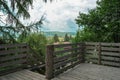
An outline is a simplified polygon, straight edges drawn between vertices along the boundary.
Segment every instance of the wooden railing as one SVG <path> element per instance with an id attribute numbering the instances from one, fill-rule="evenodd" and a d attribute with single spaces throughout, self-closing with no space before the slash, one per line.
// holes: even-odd
<path id="1" fill-rule="evenodd" d="M 30 70 L 39 70 L 40 72 L 40 69 L 45 67 L 45 65 L 41 60 L 41 59 L 38 60 L 40 61 L 37 60 L 35 56 L 37 55 L 33 52 L 35 51 L 30 51 L 32 50 L 26 43 L 22 43 L 20 44 L 0 44 L 0 75 L 2 75 L 17 71 L 22 69 L 26 68 Z M 40 56 L 39 56 L 39 58 L 42 58 Z"/>
<path id="2" fill-rule="evenodd" d="M 79 44 L 68 44 L 52 45 L 48 45 L 47 47 L 46 62 L 46 78 L 49 79 L 50 79 L 59 74 L 71 68 L 80 63 L 84 61 L 83 56 L 84 56 L 83 54 L 84 50 L 83 45 L 85 44 L 81 43 L 77 43 Z"/>
<path id="3" fill-rule="evenodd" d="M 90 42 L 86 42 L 86 43 L 67 44 L 50 45 L 47 46 L 46 63 L 46 78 L 49 79 L 50 79 L 63 72 L 69 69 L 82 62 L 95 63 L 95 64 L 104 65 L 119 67 L 120 67 L 120 43 L 107 43 L 93 42 L 95 43 Z"/>
<path id="4" fill-rule="evenodd" d="M 120 67 L 120 43 L 88 43 L 87 41 L 85 51 L 86 55 L 85 53 L 86 56 L 85 57 L 86 61 L 99 64 L 104 65 L 118 67 Z"/>
<path id="5" fill-rule="evenodd" d="M 80 63 L 85 62 L 96 63 L 100 65 L 106 65 L 111 66 L 120 67 L 120 43 L 94 43 L 87 42 L 85 43 L 67 44 L 49 45 L 47 46 L 46 61 L 46 78 L 49 79 L 50 79 L 61 73 L 62 73 L 67 70 L 75 66 Z M 7 73 L 9 73 L 17 70 L 20 69 L 24 68 L 26 65 L 26 59 L 28 56 L 29 55 L 25 54 L 29 52 L 29 46 L 28 48 L 27 44 L 7 44 L 5 45 L 0 45 L 0 75 Z"/>
<path id="6" fill-rule="evenodd" d="M 28 48 L 27 44 L 3 44 L 5 45 L 0 45 L 0 75 L 3 75 L 4 74 L 13 72 L 22 68 L 25 67 L 26 63 L 26 59 L 27 55 L 26 53 L 28 53 Z"/>

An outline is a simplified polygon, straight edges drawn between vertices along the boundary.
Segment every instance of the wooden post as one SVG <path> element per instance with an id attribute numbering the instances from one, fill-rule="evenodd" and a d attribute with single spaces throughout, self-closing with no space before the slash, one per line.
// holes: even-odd
<path id="1" fill-rule="evenodd" d="M 80 62 L 84 63 L 85 61 L 85 54 L 84 56 L 85 52 L 85 49 L 84 51 L 85 47 L 85 43 L 79 43 L 80 50 L 79 50 L 80 52 L 79 56 L 83 59 L 81 60 L 80 58 Z"/>
<path id="2" fill-rule="evenodd" d="M 98 46 L 98 64 L 101 65 L 101 43 L 99 43 Z"/>
<path id="3" fill-rule="evenodd" d="M 49 45 L 47 46 L 46 57 L 46 79 L 50 80 L 51 79 L 53 78 L 53 72 L 54 68 L 53 70 L 54 60 L 53 62 L 54 58 L 53 55 L 54 49 L 54 45 Z"/>
<path id="4" fill-rule="evenodd" d="M 82 43 L 82 48 L 81 46 L 82 50 L 81 49 L 82 52 L 82 61 L 84 64 L 85 60 L 85 43 Z"/>

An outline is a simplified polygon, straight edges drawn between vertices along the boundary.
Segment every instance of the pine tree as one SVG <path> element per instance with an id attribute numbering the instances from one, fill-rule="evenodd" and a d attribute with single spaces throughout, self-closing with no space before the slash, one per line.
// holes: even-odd
<path id="1" fill-rule="evenodd" d="M 67 33 L 66 32 L 64 39 L 64 41 L 69 41 L 70 39 Z"/>
<path id="2" fill-rule="evenodd" d="M 54 42 L 59 42 L 59 39 L 57 34 L 55 34 L 53 38 L 54 38 Z"/>

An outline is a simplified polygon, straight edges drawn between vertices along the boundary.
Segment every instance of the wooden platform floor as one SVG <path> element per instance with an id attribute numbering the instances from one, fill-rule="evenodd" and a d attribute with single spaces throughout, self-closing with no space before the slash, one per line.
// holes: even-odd
<path id="1" fill-rule="evenodd" d="M 0 77 L 0 80 L 47 80 L 44 78 L 46 77 L 42 75 L 28 70 L 23 70 L 21 71 L 20 71 L 13 73 L 3 76 Z"/>
<path id="2" fill-rule="evenodd" d="M 79 64 L 79 65 L 70 70 L 65 72 L 62 74 L 61 74 L 55 78 L 51 80 L 120 80 L 120 68 L 116 68 L 112 67 L 103 66 L 92 64 Z"/>
<path id="3" fill-rule="evenodd" d="M 92 64 L 87 64 L 83 63 L 85 64 L 80 64 L 73 68 L 61 74 L 53 79 L 51 80 L 120 80 L 120 68 L 116 68 L 112 67 L 103 66 Z M 44 75 L 39 74 L 28 70 L 24 70 L 20 71 L 13 73 L 3 76 L 0 76 L 0 80 L 46 80 Z"/>

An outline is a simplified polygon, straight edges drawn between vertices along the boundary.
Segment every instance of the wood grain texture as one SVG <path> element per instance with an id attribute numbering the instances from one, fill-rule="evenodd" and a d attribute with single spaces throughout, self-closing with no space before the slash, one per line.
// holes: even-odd
<path id="1" fill-rule="evenodd" d="M 12 72 L 17 71 L 20 69 L 24 68 L 27 62 L 26 57 L 27 59 L 27 55 L 29 51 L 28 46 L 27 44 L 3 44 L 1 45 L 0 46 L 0 75 L 7 74 Z"/>
<path id="2" fill-rule="evenodd" d="M 120 69 L 118 68 L 111 67 L 98 65 L 92 64 L 88 64 L 82 63 L 73 68 L 59 75 L 52 79 L 53 80 L 119 80 L 120 78 Z"/>
<path id="3" fill-rule="evenodd" d="M 9 74 L 4 76 L 0 76 L 0 80 L 46 80 L 44 75 L 39 74 L 28 70 L 22 70 L 20 71 L 19 71 L 12 73 Z"/>

